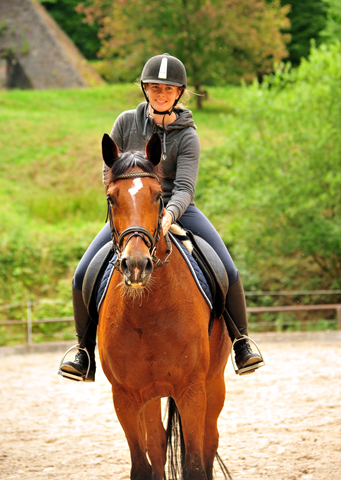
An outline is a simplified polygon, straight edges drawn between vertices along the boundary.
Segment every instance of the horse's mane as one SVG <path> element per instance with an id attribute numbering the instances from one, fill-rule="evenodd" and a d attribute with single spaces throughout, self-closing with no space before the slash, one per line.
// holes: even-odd
<path id="1" fill-rule="evenodd" d="M 123 174 L 128 172 L 135 167 L 139 167 L 145 172 L 153 174 L 157 176 L 160 183 L 162 186 L 163 175 L 160 163 L 155 167 L 152 162 L 147 159 L 143 152 L 137 151 L 130 151 L 128 152 L 120 153 L 118 159 L 114 163 L 112 167 L 108 169 L 105 175 L 104 180 L 104 185 L 107 189 L 110 183 L 114 182 L 116 178 Z"/>

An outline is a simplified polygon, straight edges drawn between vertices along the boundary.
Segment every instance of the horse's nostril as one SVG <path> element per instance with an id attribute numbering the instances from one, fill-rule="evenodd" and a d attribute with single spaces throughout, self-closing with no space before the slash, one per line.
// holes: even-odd
<path id="1" fill-rule="evenodd" d="M 125 258 L 124 257 L 121 261 L 121 269 L 123 273 L 127 275 L 129 273 L 129 269 L 127 259 Z"/>
<path id="2" fill-rule="evenodd" d="M 153 264 L 151 258 L 148 257 L 147 260 L 146 265 L 144 271 L 144 276 L 146 276 L 152 273 L 153 269 Z"/>

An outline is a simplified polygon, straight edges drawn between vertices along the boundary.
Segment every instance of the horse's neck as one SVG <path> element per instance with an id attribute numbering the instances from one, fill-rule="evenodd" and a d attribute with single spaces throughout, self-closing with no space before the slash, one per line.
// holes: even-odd
<path id="1" fill-rule="evenodd" d="M 172 242 L 171 247 L 172 250 L 169 256 L 169 246 L 166 241 L 163 235 L 160 240 L 158 250 L 157 248 L 156 254 L 162 263 L 168 256 L 167 262 L 163 266 L 159 267 L 154 271 L 153 276 L 158 278 L 163 284 L 174 285 L 174 283 L 178 283 L 175 277 L 179 272 L 181 268 L 181 263 L 184 262 L 182 256 L 175 245 Z"/>

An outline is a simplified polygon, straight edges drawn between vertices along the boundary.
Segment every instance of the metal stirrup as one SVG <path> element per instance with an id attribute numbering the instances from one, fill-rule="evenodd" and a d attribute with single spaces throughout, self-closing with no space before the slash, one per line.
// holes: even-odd
<path id="1" fill-rule="evenodd" d="M 90 366 L 91 362 L 90 357 L 88 350 L 84 347 L 80 347 L 80 346 L 81 345 L 77 344 L 68 349 L 62 358 L 59 367 L 58 374 L 64 377 L 72 379 L 78 381 L 86 381 L 90 370 Z M 88 359 L 88 366 L 87 371 L 85 375 L 78 375 L 71 373 L 62 371 L 61 368 L 65 358 L 69 352 L 74 349 L 76 349 L 85 351 L 87 355 Z"/>
<path id="2" fill-rule="evenodd" d="M 238 368 L 235 361 L 234 355 L 231 355 L 232 364 L 235 372 L 238 375 L 242 375 L 248 373 L 252 373 L 258 368 L 265 365 L 265 362 L 262 354 L 256 342 L 249 337 L 245 335 L 243 335 L 239 338 L 235 338 L 232 345 L 232 352 L 234 348 L 234 345 L 238 342 L 246 339 L 252 342 L 255 346 L 261 358 L 261 361 L 247 366 L 239 369 Z"/>

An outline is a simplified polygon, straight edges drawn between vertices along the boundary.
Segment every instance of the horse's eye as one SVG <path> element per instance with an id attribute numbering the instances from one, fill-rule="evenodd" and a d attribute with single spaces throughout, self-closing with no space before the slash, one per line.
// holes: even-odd
<path id="1" fill-rule="evenodd" d="M 109 203 L 111 206 L 115 206 L 116 202 L 114 198 L 110 196 L 107 196 L 107 199 Z"/>

